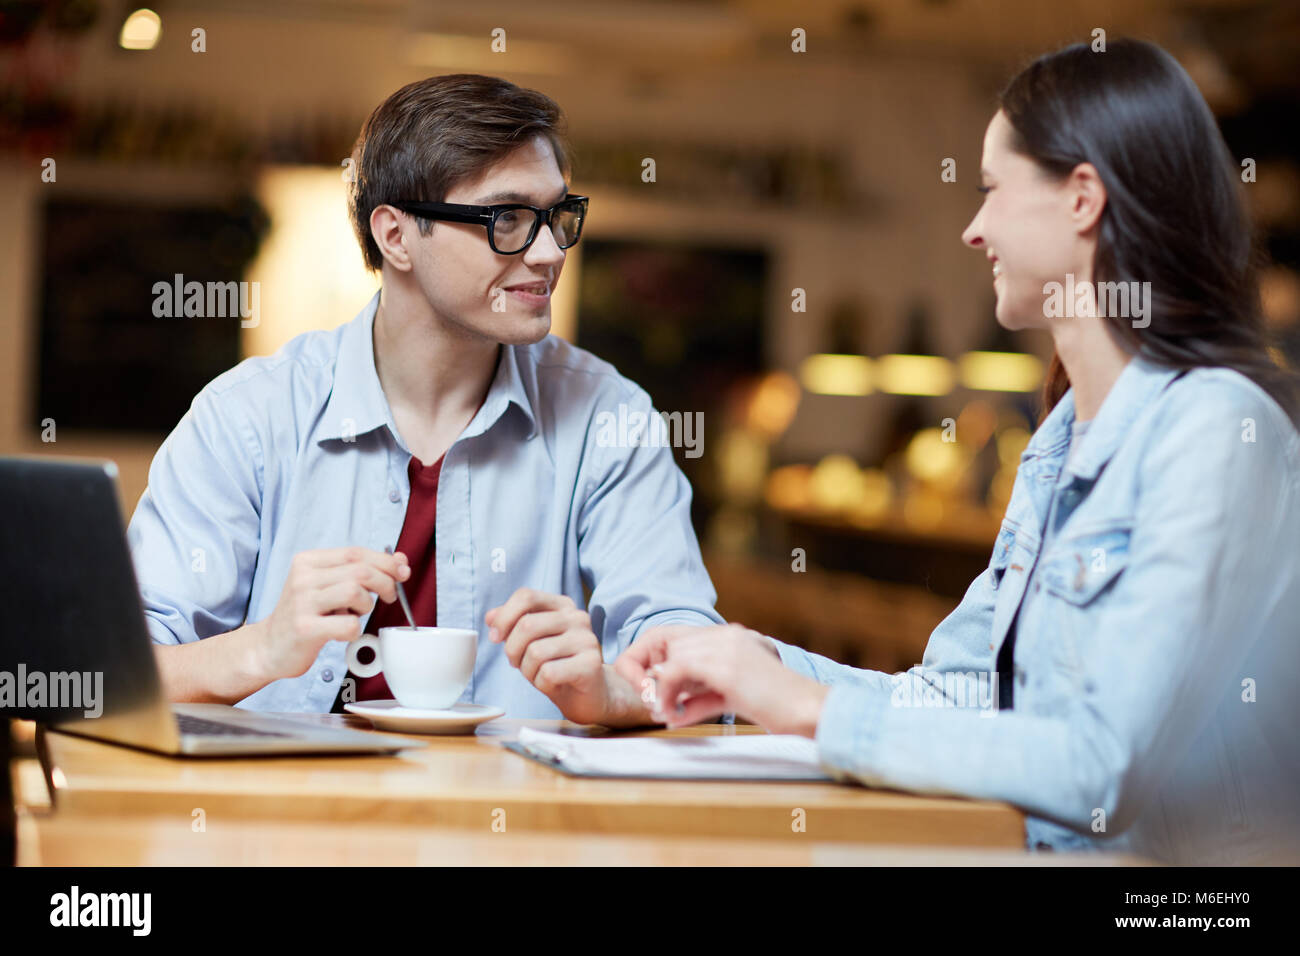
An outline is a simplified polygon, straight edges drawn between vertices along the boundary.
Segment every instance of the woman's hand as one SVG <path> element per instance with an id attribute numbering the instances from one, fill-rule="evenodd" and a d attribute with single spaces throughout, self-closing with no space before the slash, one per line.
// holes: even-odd
<path id="1" fill-rule="evenodd" d="M 734 713 L 774 733 L 792 733 L 815 738 L 818 719 L 829 688 L 783 667 L 774 643 L 765 636 L 736 624 L 712 627 L 668 626 L 655 629 L 654 641 L 641 650 L 647 675 L 655 680 L 655 716 L 671 728 L 713 719 L 724 713 Z M 625 675 L 633 669 L 630 661 L 622 669 Z"/>

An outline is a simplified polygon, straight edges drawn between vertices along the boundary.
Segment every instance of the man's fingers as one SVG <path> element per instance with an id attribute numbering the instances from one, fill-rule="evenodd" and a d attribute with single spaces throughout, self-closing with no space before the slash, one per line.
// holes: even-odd
<path id="1" fill-rule="evenodd" d="M 409 561 L 401 551 L 390 554 L 358 546 L 348 546 L 343 548 L 323 549 L 301 552 L 295 558 L 307 566 L 315 568 L 332 568 L 342 565 L 362 563 L 367 564 L 395 579 L 404 580 L 403 574 L 409 575 Z M 408 568 L 408 572 L 401 572 L 402 567 Z"/>
<path id="2" fill-rule="evenodd" d="M 555 658 L 544 662 L 538 670 L 533 680 L 534 685 L 549 696 L 589 674 L 601 664 L 598 651 L 594 649 L 569 656 Z"/>
<path id="3" fill-rule="evenodd" d="M 328 568 L 317 572 L 325 581 L 336 580 L 343 580 L 356 582 L 369 591 L 376 593 L 387 602 L 391 603 L 397 599 L 396 583 L 390 575 L 366 563 L 355 563 Z"/>
<path id="4" fill-rule="evenodd" d="M 355 615 L 346 613 L 331 615 L 323 615 L 315 620 L 311 628 L 312 637 L 317 640 L 323 645 L 326 641 L 339 640 L 345 640 L 349 641 L 360 636 L 361 630 L 360 618 Z"/>
<path id="5" fill-rule="evenodd" d="M 517 622 L 506 638 L 504 646 L 505 652 L 512 666 L 518 667 L 528 647 L 537 640 L 563 634 L 579 623 L 568 611 L 544 611 L 526 613 Z"/>
<path id="6" fill-rule="evenodd" d="M 344 611 L 362 615 L 369 613 L 373 606 L 373 600 L 365 587 L 353 579 L 345 579 L 315 591 L 312 597 L 312 609 L 315 613 L 324 615 L 339 611 Z"/>
<path id="7" fill-rule="evenodd" d="M 526 614 L 534 611 L 559 610 L 573 606 L 573 601 L 566 596 L 537 591 L 530 588 L 520 588 L 502 606 L 493 610 L 493 619 L 490 623 L 491 629 L 489 636 L 490 640 L 499 641 L 507 639 L 519 618 Z"/>
<path id="8" fill-rule="evenodd" d="M 586 650 L 590 647 L 581 634 L 567 632 L 555 636 L 539 638 L 528 643 L 517 666 L 522 674 L 533 684 L 540 668 L 548 662 L 567 658 Z"/>

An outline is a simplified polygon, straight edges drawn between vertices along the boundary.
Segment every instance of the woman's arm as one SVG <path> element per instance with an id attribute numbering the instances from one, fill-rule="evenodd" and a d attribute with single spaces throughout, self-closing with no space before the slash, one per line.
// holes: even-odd
<path id="1" fill-rule="evenodd" d="M 1221 703 L 1240 694 L 1240 667 L 1259 635 L 1286 638 L 1282 623 L 1300 613 L 1296 583 L 1300 576 L 1300 507 L 1296 486 L 1294 433 L 1284 429 L 1259 395 L 1227 381 L 1215 381 L 1166 403 L 1148 431 L 1150 445 L 1142 458 L 1126 568 L 1098 600 L 1074 697 L 1056 714 L 929 705 L 908 693 L 883 693 L 845 668 L 829 691 L 746 650 L 746 641 L 732 640 L 733 652 L 707 646 L 702 637 L 683 636 L 668 643 L 667 659 L 654 670 L 670 722 L 681 692 L 718 710 L 731 710 L 770 729 L 797 732 L 810 708 L 816 713 L 815 735 L 824 762 L 841 776 L 877 786 L 1009 801 L 1037 815 L 1088 833 L 1099 818 L 1110 835 L 1126 830 Z M 933 656 L 980 658 L 975 635 L 956 611 Z M 1258 440 L 1242 442 L 1242 422 L 1255 421 Z M 935 677 L 923 667 L 908 673 L 916 681 Z M 1294 744 L 1281 739 L 1273 745 L 1294 751 Z"/>
<path id="2" fill-rule="evenodd" d="M 1126 830 L 1221 703 L 1241 693 L 1239 668 L 1257 637 L 1281 638 L 1281 621 L 1296 613 L 1300 531 L 1292 434 L 1282 428 L 1261 397 L 1233 382 L 1204 382 L 1191 403 L 1185 394 L 1167 403 L 1147 432 L 1150 444 L 1143 457 L 1126 567 L 1099 601 L 1092 627 L 1081 642 L 1078 692 L 1062 713 L 1050 715 L 891 705 L 883 696 L 859 694 L 850 684 L 832 688 L 821 713 L 816 736 L 824 759 L 842 772 L 868 784 L 1003 800 L 1087 833 L 1100 818 L 1109 834 Z M 1256 423 L 1257 441 L 1243 442 L 1243 421 Z"/>

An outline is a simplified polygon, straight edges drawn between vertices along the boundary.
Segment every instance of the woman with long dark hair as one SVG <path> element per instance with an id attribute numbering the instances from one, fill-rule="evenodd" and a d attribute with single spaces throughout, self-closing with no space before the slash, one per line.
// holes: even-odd
<path id="1" fill-rule="evenodd" d="M 1234 162 L 1201 95 L 1175 59 L 1147 42 L 1117 41 L 1100 53 L 1079 44 L 1042 57 L 1010 81 L 985 136 L 981 174 L 984 202 L 961 238 L 991 261 L 999 324 L 1012 329 L 1044 329 L 1056 349 L 1046 388 L 1047 412 L 1024 453 L 989 565 L 931 637 L 921 664 L 898 676 L 851 668 L 737 626 L 675 629 L 635 643 L 616 665 L 632 681 L 654 676 L 664 719 L 673 726 L 734 712 L 773 731 L 813 736 L 824 764 L 842 779 L 909 790 L 1005 800 L 1026 810 L 1029 848 L 1118 849 L 1174 863 L 1300 861 L 1300 738 L 1295 688 L 1300 685 L 1300 448 L 1294 380 L 1267 348 L 1252 257 L 1252 237 Z"/>

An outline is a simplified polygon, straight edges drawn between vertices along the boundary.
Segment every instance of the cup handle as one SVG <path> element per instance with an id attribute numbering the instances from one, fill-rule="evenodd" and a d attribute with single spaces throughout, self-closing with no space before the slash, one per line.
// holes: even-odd
<path id="1" fill-rule="evenodd" d="M 365 634 L 349 643 L 347 651 L 347 661 L 350 671 L 355 675 L 362 678 L 373 677 L 382 671 L 379 642 L 374 635 Z M 373 660 L 369 663 L 364 664 L 357 660 L 357 652 L 364 647 L 370 647 L 374 655 Z"/>

